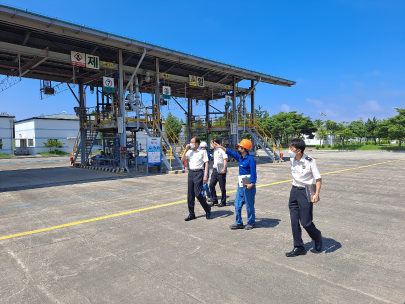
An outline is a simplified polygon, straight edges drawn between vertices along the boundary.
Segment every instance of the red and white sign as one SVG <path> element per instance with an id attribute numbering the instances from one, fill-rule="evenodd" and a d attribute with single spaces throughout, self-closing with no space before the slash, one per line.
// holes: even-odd
<path id="1" fill-rule="evenodd" d="M 71 64 L 75 66 L 84 67 L 86 67 L 86 57 L 85 53 L 75 52 L 76 51 L 71 51 Z"/>

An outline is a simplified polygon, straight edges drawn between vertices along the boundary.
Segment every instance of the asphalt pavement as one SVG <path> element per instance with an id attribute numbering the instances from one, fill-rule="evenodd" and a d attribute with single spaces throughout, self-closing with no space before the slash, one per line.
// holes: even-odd
<path id="1" fill-rule="evenodd" d="M 69 157 L 0 159 L 0 265 L 2 272 L 0 279 L 0 303 L 242 303 L 405 303 L 405 240 L 404 236 L 405 198 L 404 176 L 405 154 L 374 151 L 340 152 L 307 151 L 317 162 L 322 175 L 321 201 L 314 206 L 314 222 L 324 235 L 324 250 L 320 253 L 315 252 L 313 243 L 303 230 L 303 237 L 307 255 L 288 259 L 284 253 L 293 249 L 288 206 L 291 177 L 289 162 L 269 163 L 264 155 L 260 156 L 257 167 L 258 175 L 256 202 L 257 229 L 232 231 L 228 228 L 235 220 L 233 202 L 236 192 L 238 168 L 235 163 L 230 167 L 227 180 L 228 206 L 222 208 L 212 207 L 212 218 L 207 220 L 201 206 L 196 202 L 196 220 L 184 222 L 187 212 L 187 174 L 125 175 L 69 167 Z M 243 207 L 243 219 L 246 224 L 246 211 Z"/>

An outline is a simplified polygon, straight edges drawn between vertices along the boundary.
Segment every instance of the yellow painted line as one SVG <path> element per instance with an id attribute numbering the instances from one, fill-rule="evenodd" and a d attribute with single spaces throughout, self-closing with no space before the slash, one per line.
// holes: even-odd
<path id="1" fill-rule="evenodd" d="M 186 202 L 188 201 L 186 200 L 179 201 L 158 205 L 139 209 L 118 213 L 100 217 L 90 219 L 86 220 L 69 223 L 61 225 L 49 227 L 41 229 L 29 231 L 24 232 L 0 237 L 0 241 L 2 240 L 14 238 L 22 236 L 34 234 L 52 230 L 73 226 L 97 221 L 116 217 L 144 211 L 170 206 Z M 385 164 L 405 160 L 405 158 L 396 160 L 383 162 L 374 164 L 340 170 L 324 173 L 322 175 L 332 174 L 337 173 L 365 168 Z M 256 187 L 258 188 L 263 187 L 290 182 L 293 180 L 291 179 L 287 180 L 281 181 L 260 185 Z M 236 190 L 231 191 L 226 191 L 227 194 L 236 192 Z"/>
<path id="2" fill-rule="evenodd" d="M 34 234 L 38 233 L 66 227 L 82 224 L 96 221 L 111 218 L 138 212 L 150 210 L 154 209 L 173 205 L 185 202 L 187 202 L 187 200 L 181 200 L 183 201 L 179 201 L 160 205 L 143 208 L 114 214 L 109 215 L 90 219 L 81 221 L 74 222 L 56 226 L 49 227 L 41 229 L 29 231 L 11 235 L 0 237 L 0 241 L 6 239 L 8 239 L 26 235 Z"/>

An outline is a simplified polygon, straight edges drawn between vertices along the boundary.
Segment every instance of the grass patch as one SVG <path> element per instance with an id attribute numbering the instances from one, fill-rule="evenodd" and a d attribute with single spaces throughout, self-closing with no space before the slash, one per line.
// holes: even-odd
<path id="1" fill-rule="evenodd" d="M 372 144 L 370 145 L 355 145 L 349 144 L 342 147 L 331 147 L 329 148 L 325 146 L 325 148 L 319 148 L 319 150 L 366 150 L 371 151 L 369 150 L 386 151 L 405 151 L 405 144 L 400 147 L 396 145 L 385 145 L 387 144 L 377 145 Z M 315 149 L 315 146 L 307 146 L 307 148 L 310 148 Z"/>
<path id="2" fill-rule="evenodd" d="M 0 153 L 0 158 L 11 158 L 16 157 L 14 155 L 10 154 L 4 154 Z"/>
<path id="3" fill-rule="evenodd" d="M 48 156 L 59 155 L 57 156 L 71 155 L 71 153 L 68 153 L 63 151 L 55 150 L 56 151 L 44 152 L 38 153 L 38 155 L 44 156 Z"/>

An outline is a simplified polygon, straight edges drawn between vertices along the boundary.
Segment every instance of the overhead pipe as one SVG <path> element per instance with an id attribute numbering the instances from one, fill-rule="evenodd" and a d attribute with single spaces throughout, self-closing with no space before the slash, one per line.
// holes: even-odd
<path id="1" fill-rule="evenodd" d="M 146 49 L 145 47 L 142 55 L 133 73 L 132 74 L 130 79 L 124 91 L 125 93 L 128 89 L 129 85 L 133 80 L 133 79 L 136 74 L 138 69 L 144 58 L 146 54 Z M 121 78 L 121 75 L 120 76 Z"/>
<path id="2" fill-rule="evenodd" d="M 247 92 L 245 96 L 242 100 L 241 102 L 244 102 L 247 96 L 251 94 L 251 93 L 261 81 L 261 76 L 259 79 L 253 87 Z"/>
<path id="3" fill-rule="evenodd" d="M 133 102 L 133 81 L 135 77 L 135 103 L 136 107 L 137 123 L 137 131 L 138 131 L 140 127 L 139 122 L 139 108 L 140 104 L 139 99 L 139 85 L 138 78 L 136 75 L 138 69 L 144 58 L 146 54 L 146 48 L 144 48 L 143 53 L 134 71 L 131 76 L 130 80 L 128 82 L 126 87 L 124 91 L 125 93 L 128 89 L 129 86 L 130 90 L 130 105 L 132 108 Z"/>
<path id="4" fill-rule="evenodd" d="M 140 124 L 139 119 L 140 121 L 139 114 L 140 101 L 139 94 L 139 87 L 138 76 L 135 76 L 135 99 L 136 109 L 137 125 L 136 130 L 138 131 L 140 127 Z"/>

